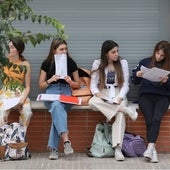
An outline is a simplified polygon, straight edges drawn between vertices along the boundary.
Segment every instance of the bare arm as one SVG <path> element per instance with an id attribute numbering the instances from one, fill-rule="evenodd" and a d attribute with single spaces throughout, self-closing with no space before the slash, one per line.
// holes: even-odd
<path id="1" fill-rule="evenodd" d="M 41 70 L 40 69 L 39 82 L 39 88 L 42 90 L 48 87 L 51 82 L 50 83 L 50 79 L 48 80 L 46 80 L 47 74 L 45 71 Z"/>
<path id="2" fill-rule="evenodd" d="M 25 61 L 24 65 L 27 67 L 27 71 L 25 75 L 25 90 L 20 102 L 21 105 L 24 103 L 30 92 L 31 77 L 31 67 L 29 63 L 30 62 Z"/>
<path id="3" fill-rule="evenodd" d="M 74 73 L 73 71 L 73 80 L 71 80 L 70 76 L 66 76 L 65 79 L 67 83 L 69 83 L 72 88 L 75 89 L 80 87 L 79 76 L 78 71 L 77 69 Z"/>

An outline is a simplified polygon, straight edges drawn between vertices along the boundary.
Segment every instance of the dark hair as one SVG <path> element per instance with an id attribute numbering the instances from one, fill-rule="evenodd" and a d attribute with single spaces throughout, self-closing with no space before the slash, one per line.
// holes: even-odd
<path id="1" fill-rule="evenodd" d="M 151 55 L 152 59 L 151 62 L 150 67 L 154 67 L 156 65 L 156 61 L 155 56 L 156 52 L 159 52 L 157 51 L 162 50 L 164 53 L 165 58 L 160 62 L 160 68 L 164 69 L 165 70 L 169 70 L 170 72 L 170 43 L 168 41 L 162 40 L 163 41 L 159 41 L 155 46 L 152 56 Z"/>
<path id="2" fill-rule="evenodd" d="M 67 42 L 65 40 L 58 38 L 56 39 L 54 39 L 51 44 L 48 56 L 47 56 L 46 60 L 51 61 L 55 60 L 54 59 L 54 50 L 56 50 L 61 44 L 65 44 L 67 47 Z M 69 52 L 68 54 L 68 49 L 67 51 L 67 56 L 70 57 Z"/>
<path id="3" fill-rule="evenodd" d="M 101 51 L 101 57 L 100 55 L 101 61 L 99 67 L 96 71 L 98 70 L 99 72 L 99 88 L 102 89 L 104 88 L 105 84 L 105 69 L 108 65 L 108 60 L 107 56 L 106 56 L 109 51 L 116 47 L 119 47 L 117 43 L 111 40 L 107 40 L 102 44 Z M 120 61 L 121 58 L 120 55 L 117 61 L 113 61 L 113 66 L 114 64 L 116 74 L 117 74 L 118 85 L 120 88 L 123 84 L 123 80 L 124 82 L 122 67 Z"/>
<path id="4" fill-rule="evenodd" d="M 25 45 L 23 41 L 21 39 L 17 38 L 11 38 L 9 41 L 13 43 L 14 47 L 16 48 L 19 53 L 19 57 L 21 61 L 22 61 L 26 60 L 22 54 L 25 49 Z"/>

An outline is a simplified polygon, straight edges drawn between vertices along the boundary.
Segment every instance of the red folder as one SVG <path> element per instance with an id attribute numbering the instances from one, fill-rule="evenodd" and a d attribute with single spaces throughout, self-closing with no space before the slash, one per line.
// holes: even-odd
<path id="1" fill-rule="evenodd" d="M 81 105 L 81 98 L 73 96 L 62 95 L 62 93 L 59 98 L 60 101 L 66 103 L 74 104 L 79 105 Z"/>

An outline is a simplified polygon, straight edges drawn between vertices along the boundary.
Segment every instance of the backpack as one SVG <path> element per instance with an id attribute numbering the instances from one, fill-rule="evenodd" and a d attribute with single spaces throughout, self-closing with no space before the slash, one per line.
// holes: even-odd
<path id="1" fill-rule="evenodd" d="M 122 153 L 127 157 L 139 157 L 143 156 L 143 154 L 146 149 L 146 145 L 144 139 L 144 138 L 139 135 L 136 135 L 131 133 L 125 132 L 122 146 Z"/>
<path id="2" fill-rule="evenodd" d="M 3 160 L 21 160 L 29 158 L 28 146 L 28 142 L 26 142 L 25 137 L 25 131 L 24 126 L 19 123 L 15 122 L 8 125 L 9 124 L 6 124 L 0 127 L 0 158 Z"/>
<path id="3" fill-rule="evenodd" d="M 92 94 L 90 90 L 90 71 L 84 68 L 78 68 L 79 77 L 80 83 L 80 88 L 76 89 L 72 89 L 72 96 L 80 97 L 81 99 L 81 105 L 85 106 L 89 104 L 88 103 L 89 100 L 92 96 Z"/>
<path id="4" fill-rule="evenodd" d="M 106 123 L 98 123 L 96 126 L 94 135 L 93 140 L 91 146 L 90 150 L 89 148 L 88 156 L 95 157 L 101 157 L 99 158 L 106 157 L 113 157 L 114 155 L 114 149 L 112 147 L 112 126 L 110 124 Z"/>

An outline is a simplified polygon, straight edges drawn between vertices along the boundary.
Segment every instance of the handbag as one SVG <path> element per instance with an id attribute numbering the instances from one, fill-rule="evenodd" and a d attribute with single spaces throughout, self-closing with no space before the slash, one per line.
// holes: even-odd
<path id="1" fill-rule="evenodd" d="M 89 104 L 88 103 L 89 100 L 92 96 L 92 94 L 90 90 L 90 71 L 84 68 L 78 68 L 79 77 L 80 83 L 80 88 L 76 89 L 72 89 L 72 96 L 79 97 L 81 98 L 81 105 L 85 106 Z"/>
<path id="2" fill-rule="evenodd" d="M 139 135 L 136 135 L 131 133 L 125 132 L 122 146 L 122 153 L 127 157 L 139 157 L 143 156 L 143 154 L 146 149 L 146 145 L 144 139 L 144 138 Z"/>
<path id="3" fill-rule="evenodd" d="M 89 150 L 88 155 L 94 157 L 101 157 L 99 158 L 106 157 L 113 157 L 114 155 L 114 149 L 112 147 L 112 126 L 108 123 L 98 123 L 96 126 L 94 135 L 93 140 L 91 146 L 91 148 Z"/>

